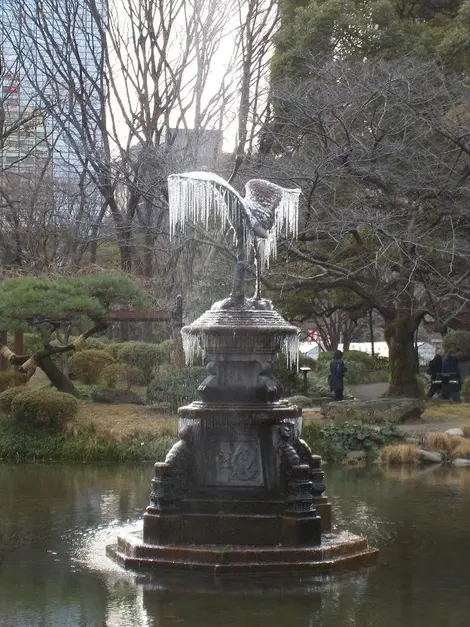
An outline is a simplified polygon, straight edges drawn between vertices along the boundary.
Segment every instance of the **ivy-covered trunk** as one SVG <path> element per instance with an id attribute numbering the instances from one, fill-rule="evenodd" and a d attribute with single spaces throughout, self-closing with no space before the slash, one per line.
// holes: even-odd
<path id="1" fill-rule="evenodd" d="M 404 397 L 413 398 L 420 397 L 421 393 L 418 384 L 416 366 L 416 356 L 414 343 L 416 328 L 416 322 L 412 316 L 403 314 L 390 321 L 386 321 L 384 332 L 385 338 L 389 348 L 390 370 L 390 384 L 387 395 L 394 397 Z"/>

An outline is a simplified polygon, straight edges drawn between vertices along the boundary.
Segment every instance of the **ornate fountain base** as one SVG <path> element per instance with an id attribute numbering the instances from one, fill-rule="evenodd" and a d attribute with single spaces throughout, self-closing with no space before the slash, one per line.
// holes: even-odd
<path id="1" fill-rule="evenodd" d="M 347 533 L 331 534 L 331 507 L 325 495 L 320 456 L 312 455 L 306 444 L 299 439 L 301 412 L 298 408 L 282 402 L 260 405 L 238 405 L 235 411 L 230 405 L 196 402 L 179 410 L 181 439 L 168 454 L 166 463 L 156 463 L 150 503 L 144 515 L 143 538 L 132 535 L 119 537 L 116 545 L 108 547 L 108 554 L 125 568 L 157 570 L 179 569 L 215 573 L 324 573 L 369 563 L 375 558 L 377 551 L 369 548 L 366 539 Z"/>
<path id="2" fill-rule="evenodd" d="M 144 516 L 142 539 L 132 535 L 118 538 L 117 544 L 108 548 L 108 554 L 126 568 L 160 570 L 176 569 L 204 571 L 214 573 L 324 573 L 370 562 L 378 552 L 369 548 L 366 539 L 345 533 L 331 534 L 331 508 L 326 497 L 321 460 L 301 438 L 301 409 L 279 400 L 282 390 L 273 365 L 277 350 L 285 350 L 288 365 L 297 355 L 298 329 L 285 322 L 267 300 L 230 298 L 218 303 L 183 331 L 189 364 L 196 347 L 202 347 L 206 354 L 208 375 L 198 388 L 201 400 L 179 409 L 179 441 L 170 449 L 164 463 L 156 463 L 149 505 Z"/>

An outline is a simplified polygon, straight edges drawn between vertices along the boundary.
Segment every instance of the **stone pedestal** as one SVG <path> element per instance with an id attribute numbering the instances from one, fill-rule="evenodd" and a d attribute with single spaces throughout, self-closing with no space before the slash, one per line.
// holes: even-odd
<path id="1" fill-rule="evenodd" d="M 324 505 L 322 473 L 319 462 L 310 452 L 304 443 L 296 446 L 296 434 L 300 429 L 300 409 L 284 403 L 238 405 L 235 410 L 233 405 L 196 402 L 179 410 L 181 440 L 170 450 L 165 463 L 156 465 L 150 504 L 144 516 L 144 542 L 151 544 L 229 544 L 267 546 L 291 546 L 318 545 L 321 541 L 321 520 L 314 504 L 315 497 Z"/>

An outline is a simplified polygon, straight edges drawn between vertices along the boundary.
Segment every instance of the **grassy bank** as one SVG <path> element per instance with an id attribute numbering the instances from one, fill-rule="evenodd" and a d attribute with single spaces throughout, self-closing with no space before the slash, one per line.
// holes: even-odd
<path id="1" fill-rule="evenodd" d="M 23 461 L 130 462 L 149 462 L 162 461 L 172 445 L 177 439 L 177 420 L 175 416 L 161 416 L 148 406 L 98 404 L 83 400 L 79 404 L 79 409 L 75 418 L 67 424 L 64 433 L 49 433 L 30 428 L 26 430 L 20 428 L 4 416 L 0 417 L 0 460 L 19 462 Z M 320 419 L 319 412 L 307 412 L 302 435 L 314 452 L 321 455 L 325 461 L 334 463 L 342 460 L 349 450 L 365 449 L 371 458 L 375 457 L 381 447 L 397 440 L 396 429 L 385 426 L 380 432 L 370 426 L 349 426 L 332 424 Z M 446 403 L 429 402 L 420 424 L 413 425 L 418 432 L 438 430 L 441 424 L 443 429 L 470 422 L 470 406 L 466 404 L 458 405 Z"/>
<path id="2" fill-rule="evenodd" d="M 147 462 L 162 461 L 170 447 L 177 439 L 177 419 L 157 416 L 148 408 L 140 406 L 124 405 L 99 405 L 84 401 L 80 403 L 78 414 L 66 427 L 63 433 L 46 432 L 32 428 L 24 429 L 5 417 L 0 418 L 0 459 L 6 461 L 50 461 Z"/>
<path id="3" fill-rule="evenodd" d="M 72 421 L 67 424 L 63 432 L 49 432 L 31 427 L 22 427 L 4 416 L 0 419 L 0 459 L 6 461 L 64 461 L 87 462 L 148 462 L 163 461 L 168 451 L 177 438 L 177 421 L 175 416 L 164 417 L 156 414 L 150 407 L 129 405 L 103 405 L 80 400 L 78 413 Z M 370 426 L 325 425 L 311 420 L 305 423 L 303 436 L 314 452 L 321 455 L 327 462 L 340 462 L 348 451 L 363 447 L 373 457 L 380 446 L 395 439 L 396 430 L 384 428 L 379 432 Z"/>

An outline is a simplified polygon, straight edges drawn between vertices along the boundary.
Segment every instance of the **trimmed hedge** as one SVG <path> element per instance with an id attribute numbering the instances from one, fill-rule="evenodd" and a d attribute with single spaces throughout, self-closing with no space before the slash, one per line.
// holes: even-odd
<path id="1" fill-rule="evenodd" d="M 191 367 L 193 368 L 171 369 L 162 369 L 162 372 L 154 378 L 148 387 L 147 392 L 147 401 L 149 404 L 156 403 L 167 403 L 171 411 L 176 411 L 179 406 L 198 400 L 197 388 L 208 375 L 208 373 L 205 367 Z"/>
<path id="2" fill-rule="evenodd" d="M 69 374 L 71 379 L 77 379 L 87 384 L 98 383 L 101 375 L 106 366 L 114 362 L 110 354 L 105 350 L 91 349 L 81 351 L 73 354 L 69 360 Z"/>
<path id="3" fill-rule="evenodd" d="M 101 374 L 101 380 L 103 384 L 109 388 L 114 388 L 118 385 L 124 385 L 129 390 L 134 385 L 144 385 L 145 379 L 142 372 L 139 368 L 121 363 L 112 363 L 105 367 Z"/>
<path id="4" fill-rule="evenodd" d="M 105 350 L 107 347 L 109 342 L 106 341 L 95 337 L 91 337 L 86 340 L 85 346 L 84 344 L 83 349 L 86 350 Z"/>
<path id="5" fill-rule="evenodd" d="M 8 370 L 4 371 L 0 371 L 0 393 L 7 389 L 14 387 L 22 386 L 26 385 L 28 379 L 27 375 L 13 370 Z"/>
<path id="6" fill-rule="evenodd" d="M 11 404 L 16 395 L 25 391 L 25 388 L 22 384 L 21 386 L 11 387 L 3 391 L 0 395 L 0 410 L 7 414 L 10 412 Z"/>
<path id="7" fill-rule="evenodd" d="M 375 368 L 375 358 L 365 352 L 356 350 L 349 350 L 344 352 L 343 356 L 343 360 L 349 362 L 355 362 L 363 364 L 365 369 L 372 370 Z"/>
<path id="8" fill-rule="evenodd" d="M 33 390 L 25 389 L 23 392 L 15 394 L 10 405 L 9 416 L 19 424 L 46 430 L 60 430 L 66 422 L 74 418 L 78 410 L 78 402 L 76 398 L 68 394 L 52 390 Z"/>
<path id="9" fill-rule="evenodd" d="M 117 360 L 118 351 L 120 350 L 125 343 L 123 342 L 109 342 L 106 346 L 104 350 L 110 354 L 113 358 L 115 360 Z"/>
<path id="10" fill-rule="evenodd" d="M 164 361 L 164 352 L 159 345 L 143 342 L 125 342 L 117 352 L 117 360 L 129 366 L 135 367 L 140 369 L 147 384 L 151 381 L 154 375 L 154 369 Z"/>

